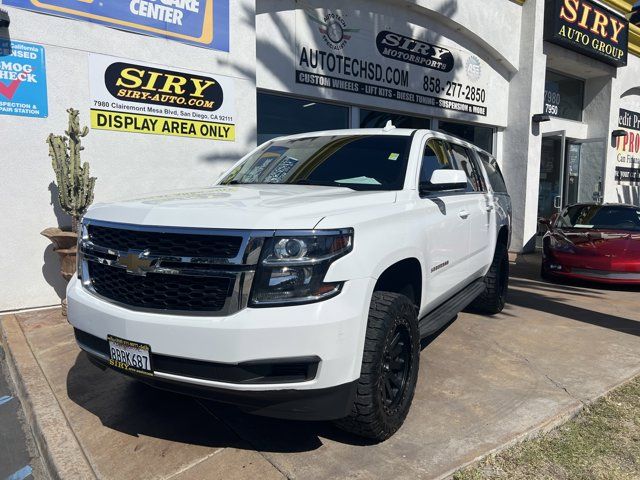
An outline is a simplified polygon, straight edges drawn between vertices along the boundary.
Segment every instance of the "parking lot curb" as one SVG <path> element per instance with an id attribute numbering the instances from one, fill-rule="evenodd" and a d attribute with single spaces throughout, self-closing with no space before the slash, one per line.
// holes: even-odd
<path id="1" fill-rule="evenodd" d="M 90 465 L 29 345 L 15 315 L 6 315 L 0 318 L 0 332 L 10 374 L 16 386 L 16 389 L 46 468 L 52 479 L 93 479 L 98 478 Z"/>

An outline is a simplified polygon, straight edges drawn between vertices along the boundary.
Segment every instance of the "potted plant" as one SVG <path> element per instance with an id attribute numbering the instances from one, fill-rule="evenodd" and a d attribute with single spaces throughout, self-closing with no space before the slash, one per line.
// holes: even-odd
<path id="1" fill-rule="evenodd" d="M 58 198 L 61 209 L 71 216 L 72 225 L 71 232 L 57 227 L 51 227 L 44 230 L 40 233 L 50 239 L 54 246 L 54 251 L 60 255 L 61 263 L 61 273 L 64 279 L 68 281 L 74 274 L 76 269 L 77 245 L 77 234 L 79 221 L 93 200 L 93 194 L 96 177 L 90 177 L 88 162 L 81 162 L 81 138 L 86 136 L 89 131 L 88 127 L 80 128 L 78 110 L 71 108 L 67 110 L 69 117 L 68 128 L 63 135 L 50 134 L 46 140 L 49 146 L 49 154 L 56 177 L 56 182 L 58 189 Z M 65 305 L 65 300 L 63 300 L 63 312 Z"/>

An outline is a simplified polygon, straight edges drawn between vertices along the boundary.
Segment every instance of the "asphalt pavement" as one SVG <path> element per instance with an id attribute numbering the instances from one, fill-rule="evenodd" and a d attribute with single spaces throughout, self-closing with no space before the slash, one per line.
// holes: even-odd
<path id="1" fill-rule="evenodd" d="M 36 453 L 35 444 L 30 432 L 26 427 L 24 413 L 8 373 L 4 352 L 0 344 L 0 479 L 10 480 L 37 479 L 46 478 L 42 470 L 40 458 Z"/>

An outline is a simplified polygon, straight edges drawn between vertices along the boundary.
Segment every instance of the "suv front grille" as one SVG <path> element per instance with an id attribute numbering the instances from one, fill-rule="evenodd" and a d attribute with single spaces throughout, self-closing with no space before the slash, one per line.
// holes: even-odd
<path id="1" fill-rule="evenodd" d="M 257 264 L 265 237 L 273 232 L 184 228 L 180 227 L 133 226 L 86 219 L 82 225 L 82 233 L 79 246 L 79 276 L 83 285 L 88 291 L 126 307 L 156 311 L 162 313 L 174 311 L 199 315 L 206 314 L 217 316 L 230 315 L 246 307 Z"/>
<path id="2" fill-rule="evenodd" d="M 125 269 L 117 268 L 99 263 L 89 262 L 89 274 L 93 288 L 97 294 L 120 303 L 136 307 L 143 308 L 182 311 L 209 311 L 213 312 L 221 310 L 225 304 L 227 297 L 232 293 L 234 278 L 174 275 L 158 273 L 149 273 L 145 276 L 130 275 Z"/>
<path id="3" fill-rule="evenodd" d="M 148 249 L 155 255 L 170 256 L 207 257 L 228 259 L 236 257 L 240 249 L 242 241 L 242 236 L 229 236 L 162 232 L 164 231 L 152 231 L 130 230 L 94 225 L 88 225 L 89 238 L 93 244 L 118 251 L 136 250 L 143 251 Z"/>

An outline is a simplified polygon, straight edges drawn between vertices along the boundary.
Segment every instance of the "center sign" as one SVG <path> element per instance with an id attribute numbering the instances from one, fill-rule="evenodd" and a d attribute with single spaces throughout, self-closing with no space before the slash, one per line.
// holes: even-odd
<path id="1" fill-rule="evenodd" d="M 617 67 L 626 66 L 628 53 L 629 22 L 623 17 L 589 0 L 546 0 L 545 7 L 545 40 L 575 51 Z"/>

